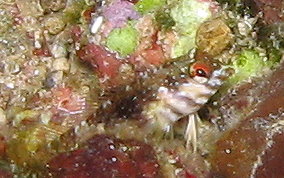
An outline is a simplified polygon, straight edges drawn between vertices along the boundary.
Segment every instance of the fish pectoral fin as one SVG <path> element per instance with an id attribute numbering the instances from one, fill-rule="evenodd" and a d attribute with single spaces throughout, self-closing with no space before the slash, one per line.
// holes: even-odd
<path id="1" fill-rule="evenodd" d="M 195 152 L 197 151 L 197 142 L 198 126 L 197 128 L 198 115 L 196 114 L 192 114 L 188 116 L 188 122 L 185 132 L 186 148 L 189 148 L 191 145 L 194 153 Z"/>

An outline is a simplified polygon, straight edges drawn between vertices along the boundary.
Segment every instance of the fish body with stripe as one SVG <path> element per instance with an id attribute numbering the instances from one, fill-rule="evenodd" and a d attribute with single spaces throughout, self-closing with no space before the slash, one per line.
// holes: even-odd
<path id="1" fill-rule="evenodd" d="M 205 104 L 207 103 L 210 97 L 214 95 L 223 83 L 224 79 L 227 78 L 228 74 L 227 70 L 224 68 L 220 68 L 211 72 L 207 71 L 198 72 L 204 75 L 198 75 L 192 76 L 187 78 L 182 82 L 175 88 L 171 88 L 162 86 L 158 89 L 157 100 L 155 103 L 151 103 L 150 109 L 147 114 L 150 121 L 154 125 L 158 125 L 158 127 L 166 132 L 170 131 L 174 123 L 176 122 L 185 116 L 188 116 L 194 119 L 195 118 L 190 116 L 197 115 L 197 111 Z M 191 128 L 187 128 L 186 132 L 190 132 Z M 188 134 L 190 133 L 185 133 L 185 137 L 189 137 Z M 190 127 L 194 127 L 194 126 L 187 126 Z M 189 125 L 191 121 L 189 120 Z"/>

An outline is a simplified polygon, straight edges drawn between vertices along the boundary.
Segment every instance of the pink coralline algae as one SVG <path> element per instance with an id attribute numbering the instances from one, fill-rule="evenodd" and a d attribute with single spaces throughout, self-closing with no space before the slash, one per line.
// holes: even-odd
<path id="1" fill-rule="evenodd" d="M 114 28 L 118 28 L 122 27 L 126 24 L 128 20 L 134 20 L 139 18 L 140 17 L 138 13 L 135 9 L 133 4 L 127 1 L 125 1 L 117 0 L 104 10 L 103 14 L 106 19 L 111 23 Z"/>

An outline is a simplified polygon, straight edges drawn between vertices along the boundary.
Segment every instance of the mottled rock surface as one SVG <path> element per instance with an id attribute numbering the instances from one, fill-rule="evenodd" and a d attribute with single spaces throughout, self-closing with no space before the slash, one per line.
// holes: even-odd
<path id="1" fill-rule="evenodd" d="M 257 177 L 279 177 L 283 176 L 283 172 L 284 162 L 282 161 L 283 153 L 278 149 L 284 146 L 284 137 L 282 133 L 284 130 L 284 81 L 284 62 L 283 64 L 270 75 L 261 79 L 259 81 L 241 86 L 232 94 L 227 96 L 226 100 L 227 108 L 232 110 L 224 114 L 229 118 L 233 119 L 232 112 L 238 113 L 243 113 L 239 124 L 225 133 L 217 143 L 215 152 L 212 157 L 211 160 L 213 167 L 213 171 L 216 177 L 249 177 L 253 175 L 257 175 Z"/>
<path id="2" fill-rule="evenodd" d="M 271 24 L 284 21 L 283 8 L 284 10 L 284 1 L 282 0 L 245 0 L 246 4 L 252 8 L 255 12 L 263 12 L 263 17 L 264 21 L 268 24 Z"/>
<path id="3" fill-rule="evenodd" d="M 266 150 L 266 151 L 261 157 L 262 164 L 260 164 L 257 168 L 255 172 L 255 174 L 257 178 L 276 177 L 283 176 L 284 174 L 284 168 L 283 170 L 284 162 L 283 164 L 284 156 L 283 148 L 284 138 L 284 134 L 282 133 L 277 133 L 273 138 L 274 143 L 271 147 L 271 148 Z"/>
<path id="4" fill-rule="evenodd" d="M 102 178 L 121 177 L 125 177 L 136 178 L 141 177 L 149 178 L 160 177 L 159 165 L 156 159 L 155 153 L 151 146 L 144 143 L 133 140 L 122 140 L 103 135 L 98 135 L 88 141 L 86 148 L 82 148 L 68 153 L 64 153 L 54 158 L 49 164 L 49 169 L 51 174 L 55 177 L 97 177 Z"/>

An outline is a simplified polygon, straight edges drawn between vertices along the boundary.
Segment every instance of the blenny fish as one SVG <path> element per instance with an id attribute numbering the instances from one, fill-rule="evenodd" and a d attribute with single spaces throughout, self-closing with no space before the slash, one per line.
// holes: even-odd
<path id="1" fill-rule="evenodd" d="M 200 121 L 197 111 L 205 104 L 207 103 L 211 96 L 215 94 L 229 74 L 227 68 L 223 67 L 217 67 L 207 62 L 198 61 L 190 66 L 189 71 L 189 77 L 186 78 L 181 82 L 174 88 L 165 86 L 160 86 L 156 97 L 156 101 L 151 102 L 144 109 L 143 113 L 151 124 L 158 125 L 158 127 L 166 132 L 170 132 L 172 128 L 174 123 L 186 116 L 188 117 L 188 122 L 186 130 L 184 135 L 186 142 L 186 147 L 192 146 L 193 150 L 196 151 L 197 149 L 197 137 L 198 131 L 197 122 Z"/>

